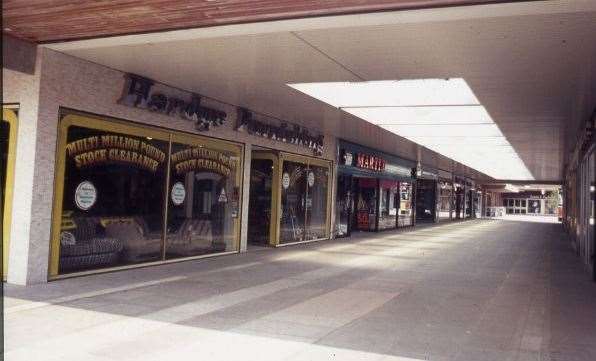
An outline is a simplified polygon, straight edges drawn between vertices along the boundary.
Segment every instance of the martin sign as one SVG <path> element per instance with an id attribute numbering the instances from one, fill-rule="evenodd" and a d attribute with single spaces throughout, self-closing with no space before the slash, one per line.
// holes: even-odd
<path id="1" fill-rule="evenodd" d="M 155 112 L 178 117 L 195 122 L 197 131 L 207 131 L 212 127 L 223 125 L 227 118 L 227 114 L 225 112 L 207 107 L 201 105 L 201 97 L 195 94 L 188 93 L 184 100 L 180 97 L 165 94 L 162 92 L 152 90 L 155 82 L 149 79 L 133 74 L 126 74 L 126 80 L 122 96 L 118 103 L 133 107 L 145 109 Z"/>
<path id="2" fill-rule="evenodd" d="M 343 150 L 342 151 L 341 159 L 346 166 L 352 166 L 378 172 L 383 172 L 386 167 L 386 162 L 383 158 L 376 156 L 364 153 L 353 153 L 349 151 Z"/>

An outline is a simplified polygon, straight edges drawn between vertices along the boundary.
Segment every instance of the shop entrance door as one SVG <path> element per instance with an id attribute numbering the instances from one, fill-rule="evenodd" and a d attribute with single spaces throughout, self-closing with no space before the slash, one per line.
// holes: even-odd
<path id="1" fill-rule="evenodd" d="M 375 231 L 377 228 L 377 193 L 378 183 L 376 178 L 355 178 L 353 180 L 354 206 L 353 229 L 361 231 Z"/>
<path id="2" fill-rule="evenodd" d="M 415 183 L 417 184 L 416 197 L 416 221 L 427 221 L 434 222 L 436 218 L 436 210 L 437 206 L 436 197 L 436 180 L 420 179 Z"/>
<path id="3" fill-rule="evenodd" d="M 11 212 L 13 189 L 13 181 L 16 144 L 16 135 L 17 119 L 16 114 L 13 110 L 3 108 L 3 116 L 0 125 L 0 221 L 0 239 L 2 242 L 3 251 L 2 264 L 2 279 L 5 280 L 8 268 L 8 259 L 10 235 Z"/>
<path id="4" fill-rule="evenodd" d="M 251 160 L 249 204 L 248 211 L 249 215 L 248 219 L 247 242 L 249 247 L 267 246 L 272 244 L 273 235 L 272 224 L 272 211 L 276 206 L 274 199 L 274 192 L 278 187 L 277 182 L 276 171 L 278 162 L 275 154 L 265 151 L 253 151 Z"/>
<path id="5" fill-rule="evenodd" d="M 350 237 L 352 228 L 351 222 L 353 211 L 352 177 L 349 175 L 339 175 L 338 177 L 336 201 L 335 234 L 336 238 L 343 237 Z"/>

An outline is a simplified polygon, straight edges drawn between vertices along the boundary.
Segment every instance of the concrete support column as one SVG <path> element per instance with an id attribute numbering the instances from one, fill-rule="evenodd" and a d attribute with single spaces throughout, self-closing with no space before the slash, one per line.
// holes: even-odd
<path id="1" fill-rule="evenodd" d="M 250 187 L 250 172 L 251 166 L 252 144 L 245 144 L 244 153 L 243 181 L 242 203 L 241 210 L 240 243 L 240 252 L 247 252 L 247 237 L 248 229 L 249 209 Z"/>
<path id="2" fill-rule="evenodd" d="M 3 101 L 7 103 L 18 103 L 18 117 L 16 149 L 16 159 L 14 173 L 14 186 L 12 204 L 12 218 L 10 228 L 10 241 L 8 255 L 8 266 L 7 283 L 23 285 L 46 282 L 49 250 L 47 241 L 39 243 L 32 241 L 33 229 L 39 220 L 34 216 L 37 212 L 37 205 L 33 191 L 37 175 L 36 160 L 40 158 L 37 146 L 40 135 L 39 123 L 40 83 L 41 65 L 37 50 L 33 53 L 35 66 L 32 72 L 26 72 L 4 69 L 3 74 L 3 82 L 4 88 Z M 40 196 L 52 200 L 52 192 L 44 192 Z"/>

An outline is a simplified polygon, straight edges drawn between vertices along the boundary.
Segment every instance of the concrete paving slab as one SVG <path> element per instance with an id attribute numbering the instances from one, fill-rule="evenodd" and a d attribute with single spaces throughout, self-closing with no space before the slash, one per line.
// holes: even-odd
<path id="1" fill-rule="evenodd" d="M 559 224 L 497 220 L 478 220 L 425 226 L 405 231 L 355 234 L 352 238 L 335 240 L 167 265 L 58 281 L 31 287 L 6 286 L 5 294 L 5 360 L 198 360 L 422 360 L 577 361 L 596 360 L 596 284 L 591 282 L 571 249 Z"/>

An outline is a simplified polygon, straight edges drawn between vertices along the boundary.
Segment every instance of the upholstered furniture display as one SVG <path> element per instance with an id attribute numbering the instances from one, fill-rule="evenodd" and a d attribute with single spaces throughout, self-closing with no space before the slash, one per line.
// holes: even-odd
<path id="1" fill-rule="evenodd" d="M 119 240 L 107 238 L 92 238 L 92 239 L 80 242 L 70 245 L 65 245 L 61 246 L 60 265 L 63 271 L 67 271 L 73 269 L 77 269 L 88 268 L 113 264 L 117 262 L 119 258 L 119 254 L 122 250 L 122 244 Z"/>
<path id="2" fill-rule="evenodd" d="M 139 217 L 125 218 L 102 219 L 102 225 L 105 229 L 106 236 L 120 240 L 123 246 L 122 260 L 128 263 L 133 263 L 161 259 L 161 237 L 160 233 L 154 234 L 150 233 L 143 219 Z"/>
<path id="3" fill-rule="evenodd" d="M 169 235 L 167 241 L 167 254 L 177 256 L 189 256 L 203 253 L 207 253 L 216 251 L 220 252 L 225 250 L 225 244 L 221 250 L 214 242 L 212 223 L 210 220 L 200 219 L 192 219 L 185 219 L 176 233 Z"/>
<path id="4" fill-rule="evenodd" d="M 122 244 L 118 239 L 103 237 L 96 237 L 97 220 L 90 218 L 81 218 L 70 220 L 73 225 L 61 235 L 60 262 L 60 266 L 62 271 L 78 270 L 100 266 L 106 266 L 114 264 L 119 260 L 122 249 Z"/>

